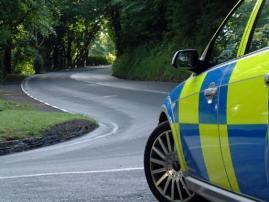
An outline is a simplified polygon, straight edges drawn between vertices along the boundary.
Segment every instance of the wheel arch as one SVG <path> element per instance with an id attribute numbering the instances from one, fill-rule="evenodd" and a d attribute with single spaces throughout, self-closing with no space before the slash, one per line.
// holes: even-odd
<path id="1" fill-rule="evenodd" d="M 160 116 L 159 117 L 159 125 L 167 121 L 169 121 L 169 120 L 165 112 L 161 112 Z"/>
<path id="2" fill-rule="evenodd" d="M 171 100 L 170 97 L 168 97 L 162 106 L 161 111 L 159 118 L 159 124 L 161 124 L 166 121 L 169 122 L 170 127 L 172 132 L 174 141 L 176 145 L 176 148 L 180 163 L 183 171 L 186 172 L 187 170 L 187 166 L 183 151 L 182 145 L 179 132 L 179 125 L 176 120 L 174 114 L 173 105 Z"/>
<path id="3" fill-rule="evenodd" d="M 163 103 L 162 107 L 161 108 L 161 112 L 159 118 L 159 124 L 163 123 L 163 122 L 167 121 L 171 124 L 175 123 L 174 110 L 173 112 L 172 102 L 170 96 L 168 96 Z"/>

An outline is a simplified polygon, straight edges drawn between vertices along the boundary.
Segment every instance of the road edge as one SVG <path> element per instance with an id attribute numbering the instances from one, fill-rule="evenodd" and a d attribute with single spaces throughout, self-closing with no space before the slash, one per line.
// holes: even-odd
<path id="1" fill-rule="evenodd" d="M 32 77 L 28 77 L 23 80 L 20 85 L 21 88 L 23 92 L 24 93 L 31 98 L 37 101 L 53 108 L 60 110 L 60 111 L 73 114 L 71 111 L 55 106 L 48 103 L 44 101 L 33 96 L 29 93 L 28 92 L 25 88 L 24 86 L 26 85 L 31 78 L 34 78 L 34 76 L 30 76 Z"/>
<path id="2" fill-rule="evenodd" d="M 99 139 L 106 138 L 115 134 L 119 131 L 120 127 L 114 122 L 110 122 L 104 123 L 106 122 L 97 121 L 98 126 L 100 126 L 96 129 L 106 128 L 104 127 L 110 127 L 111 129 L 110 131 L 106 132 L 103 134 L 98 135 L 87 140 L 82 140 L 78 142 L 72 143 L 69 144 L 75 144 L 84 143 L 90 141 L 94 141 Z M 37 76 L 38 75 L 36 75 L 25 78 L 21 83 L 21 88 L 24 93 L 31 98 L 48 106 L 52 107 L 59 110 L 63 112 L 74 114 L 74 113 L 70 111 L 63 108 L 58 107 L 54 105 L 52 105 L 40 99 L 33 96 L 25 89 L 25 85 L 29 82 L 29 80 Z"/>

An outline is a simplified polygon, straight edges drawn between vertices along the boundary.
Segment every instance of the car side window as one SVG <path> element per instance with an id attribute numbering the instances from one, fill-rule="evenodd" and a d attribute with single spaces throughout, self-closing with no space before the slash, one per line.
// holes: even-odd
<path id="1" fill-rule="evenodd" d="M 267 0 L 266 1 L 258 18 L 257 19 L 253 33 L 252 37 L 250 41 L 249 46 L 248 53 L 253 52 L 266 47 L 269 46 L 269 1 Z"/>
<path id="2" fill-rule="evenodd" d="M 215 40 L 211 50 L 212 50 L 210 54 L 209 61 L 210 66 L 218 65 L 219 64 L 233 59 L 237 57 L 238 50 L 244 33 L 246 27 L 250 16 L 252 12 L 257 1 L 255 0 L 244 0 L 239 6 L 219 32 L 218 35 Z"/>

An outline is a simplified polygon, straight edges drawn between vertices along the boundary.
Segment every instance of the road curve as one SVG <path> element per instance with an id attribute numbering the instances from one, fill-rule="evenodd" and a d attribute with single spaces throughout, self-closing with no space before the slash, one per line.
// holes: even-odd
<path id="1" fill-rule="evenodd" d="M 100 127 L 92 133 L 74 140 L 52 146 L 16 154 L 0 157 L 0 201 L 151 201 L 155 200 L 149 190 L 143 173 L 143 151 L 148 136 L 156 125 L 161 104 L 166 95 L 176 84 L 172 83 L 127 81 L 117 79 L 111 76 L 111 68 L 105 67 L 103 68 L 86 68 L 81 70 L 60 72 L 34 76 L 23 83 L 22 87 L 29 95 L 43 102 L 73 113 L 81 113 L 94 118 L 100 123 Z"/>

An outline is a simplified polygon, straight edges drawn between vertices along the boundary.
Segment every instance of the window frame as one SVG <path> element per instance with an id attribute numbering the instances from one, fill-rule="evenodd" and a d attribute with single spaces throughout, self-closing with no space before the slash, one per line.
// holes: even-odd
<path id="1" fill-rule="evenodd" d="M 241 45 L 245 39 L 246 36 L 247 38 L 246 45 L 245 49 L 241 55 L 238 55 L 237 53 L 237 57 L 224 62 L 216 65 L 210 66 L 209 61 L 215 42 L 221 31 L 230 19 L 232 16 L 234 14 L 244 1 L 245 0 L 240 0 L 233 8 L 229 13 L 217 30 L 209 42 L 200 59 L 204 64 L 206 68 L 205 67 L 205 71 L 215 67 L 215 66 L 219 66 L 222 64 L 224 64 L 230 61 L 236 60 L 246 54 L 247 46 L 248 41 L 249 43 L 250 34 L 252 33 L 247 33 L 245 32 L 249 29 L 252 30 L 253 28 L 253 22 L 250 26 L 249 23 L 252 18 L 258 19 L 257 18 L 258 12 L 261 10 L 262 6 L 258 4 L 262 2 L 265 2 L 265 0 L 256 0 L 255 5 L 249 16 L 248 22 L 246 27 L 245 28 L 243 35 L 240 41 L 240 47 Z M 256 11 L 256 15 L 255 13 Z"/>
<path id="2" fill-rule="evenodd" d="M 258 49 L 254 51 L 249 52 L 250 46 L 253 39 L 254 34 L 256 29 L 256 26 L 258 21 L 261 16 L 261 14 L 265 6 L 266 0 L 262 0 L 262 5 L 260 7 L 254 22 L 252 26 L 250 34 L 248 40 L 245 52 L 245 54 L 249 55 L 250 54 L 261 51 L 262 50 L 269 48 L 269 46 L 264 47 L 260 49 Z"/>

